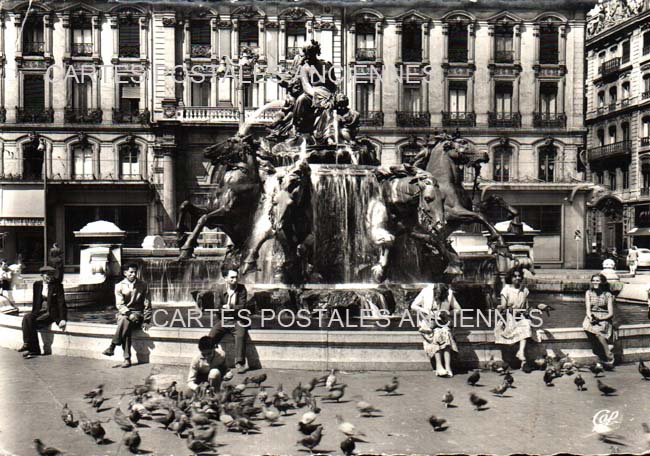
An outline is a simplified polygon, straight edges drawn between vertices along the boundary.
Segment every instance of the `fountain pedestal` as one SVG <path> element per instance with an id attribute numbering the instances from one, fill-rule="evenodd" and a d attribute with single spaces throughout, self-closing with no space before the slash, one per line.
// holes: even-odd
<path id="1" fill-rule="evenodd" d="M 88 224 L 80 230 L 74 232 L 76 238 L 80 240 L 80 275 L 79 284 L 104 283 L 108 277 L 117 277 L 121 276 L 122 243 L 126 233 L 114 224 L 106 221 L 96 221 Z"/>

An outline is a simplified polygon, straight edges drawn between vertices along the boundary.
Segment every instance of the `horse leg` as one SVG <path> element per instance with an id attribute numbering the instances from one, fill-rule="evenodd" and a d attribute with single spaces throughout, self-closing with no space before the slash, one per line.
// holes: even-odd
<path id="1" fill-rule="evenodd" d="M 507 247 L 501 235 L 487 219 L 480 213 L 465 209 L 465 208 L 454 207 L 447 210 L 447 217 L 448 221 L 452 221 L 460 223 L 480 223 L 485 226 L 490 233 L 490 239 L 496 241 L 496 245 L 499 247 Z"/>
<path id="2" fill-rule="evenodd" d="M 186 231 L 191 228 L 186 217 L 195 217 L 203 214 L 207 212 L 205 208 L 200 208 L 191 203 L 190 201 L 186 200 L 181 205 L 179 208 L 178 218 L 176 228 L 178 246 L 181 247 L 186 243 L 187 239 Z"/>
<path id="3" fill-rule="evenodd" d="M 190 206 L 195 209 L 197 216 L 200 212 L 202 214 L 199 218 L 193 230 L 187 238 L 181 249 L 179 260 L 188 259 L 192 258 L 194 250 L 197 245 L 197 241 L 202 229 L 206 226 L 208 221 L 210 221 L 214 224 L 219 224 L 219 219 L 224 219 L 227 214 L 226 210 L 222 207 L 209 213 L 206 209 Z"/>

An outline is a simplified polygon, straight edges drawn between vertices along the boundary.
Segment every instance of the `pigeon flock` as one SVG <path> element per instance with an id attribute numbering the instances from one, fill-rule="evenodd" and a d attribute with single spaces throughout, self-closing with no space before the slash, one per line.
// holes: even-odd
<path id="1" fill-rule="evenodd" d="M 103 383 L 83 395 L 91 410 L 74 411 L 65 403 L 61 411 L 63 426 L 80 429 L 98 445 L 111 443 L 102 424 L 112 420 L 123 433 L 112 438 L 121 440 L 120 446 L 135 454 L 145 454 L 151 452 L 139 447 L 142 441 L 140 433 L 154 426 L 167 431 L 184 440 L 191 454 L 217 454 L 217 429 L 221 426 L 228 432 L 247 434 L 262 433 L 265 426 L 287 425 L 288 416 L 300 415 L 295 432 L 298 437 L 295 444 L 298 450 L 316 452 L 325 432 L 324 425 L 318 422 L 321 407 L 334 407 L 346 394 L 346 384 L 339 382 L 336 369 L 332 369 L 327 375 L 313 378 L 304 385 L 300 382 L 288 394 L 281 383 L 276 386 L 266 385 L 267 373 L 262 373 L 245 377 L 240 384 L 234 384 L 232 372 L 227 373 L 219 391 L 204 384 L 187 397 L 175 381 L 163 389 L 156 387 L 153 374 L 149 375 L 143 384 L 135 386 L 121 396 L 127 398 L 129 404 L 124 411 L 118 403 L 112 415 L 102 420 L 97 418 L 103 410 L 102 405 L 111 398 L 105 398 Z M 535 360 L 533 368 L 544 371 L 543 380 L 546 387 L 552 387 L 556 379 L 565 376 L 573 376 L 577 391 L 587 391 L 586 382 L 581 372 L 591 371 L 596 381 L 596 387 L 602 396 L 615 396 L 617 389 L 601 381 L 603 366 L 596 362 L 587 366 L 580 366 L 568 357 L 546 357 Z M 354 454 L 358 443 L 368 443 L 366 435 L 337 412 L 337 429 L 341 434 L 340 450 L 347 456 Z M 507 363 L 491 358 L 486 368 L 500 375 L 500 384 L 488 390 L 496 398 L 502 398 L 508 390 L 514 388 L 515 377 Z M 361 400 L 355 403 L 360 419 L 383 416 L 382 411 L 366 400 Z M 375 394 L 389 397 L 399 395 L 400 380 L 396 375 L 387 384 L 374 390 Z M 46 445 L 41 439 L 33 439 L 34 447 L 40 456 L 53 456 L 64 453 L 59 449 Z M 488 409 L 488 400 L 470 391 L 468 406 L 479 412 Z M 434 432 L 442 432 L 449 428 L 447 420 L 442 416 L 429 415 L 428 422 Z M 480 386 L 481 369 L 469 372 L 466 381 L 471 387 Z M 453 391 L 447 390 L 442 397 L 445 408 L 455 408 Z M 650 369 L 640 360 L 638 370 L 644 380 L 650 380 Z M 646 423 L 641 424 L 650 445 L 650 429 Z"/>

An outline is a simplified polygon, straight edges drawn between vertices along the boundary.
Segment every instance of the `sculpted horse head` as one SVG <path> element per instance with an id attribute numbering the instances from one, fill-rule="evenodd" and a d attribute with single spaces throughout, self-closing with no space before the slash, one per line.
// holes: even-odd
<path id="1" fill-rule="evenodd" d="M 290 221 L 286 220 L 294 215 L 295 210 L 311 200 L 311 186 L 310 169 L 306 160 L 300 160 L 286 169 L 278 173 L 278 189 L 273 193 L 274 219 L 276 227 L 283 227 Z"/>
<path id="2" fill-rule="evenodd" d="M 254 157 L 257 144 L 251 134 L 244 136 L 237 136 L 231 137 L 219 143 L 209 146 L 204 149 L 204 157 L 209 160 L 214 164 L 234 164 L 240 162 L 246 162 L 250 157 Z"/>

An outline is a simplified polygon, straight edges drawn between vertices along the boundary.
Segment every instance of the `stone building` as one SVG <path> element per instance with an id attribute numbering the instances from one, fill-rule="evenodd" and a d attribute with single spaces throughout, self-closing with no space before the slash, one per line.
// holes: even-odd
<path id="1" fill-rule="evenodd" d="M 650 1 L 639 0 L 625 2 L 611 1 L 601 3 L 590 12 L 586 42 L 587 76 L 586 86 L 587 108 L 586 114 L 589 179 L 603 187 L 596 200 L 592 201 L 588 219 L 590 237 L 588 247 L 593 251 L 616 248 L 619 252 L 632 244 L 650 248 L 650 88 Z"/>
<path id="2" fill-rule="evenodd" d="M 64 248 L 68 267 L 78 264 L 78 252 L 72 233 L 90 221 L 105 218 L 127 231 L 127 245 L 138 246 L 146 234 L 167 234 L 174 230 L 178 203 L 191 196 L 198 203 L 210 190 L 211 166 L 202 157 L 203 148 L 235 133 L 240 119 L 253 117 L 255 109 L 284 95 L 273 73 L 290 64 L 304 43 L 313 38 L 321 43 L 323 59 L 332 61 L 341 74 L 341 88 L 362 116 L 362 133 L 376 144 L 384 165 L 410 160 L 423 144 L 424 137 L 442 129 L 457 130 L 492 158 L 479 177 L 485 194 L 495 192 L 520 209 L 525 223 L 540 231 L 535 252 L 537 264 L 552 267 L 573 267 L 584 262 L 583 241 L 574 241 L 575 230 L 585 232 L 585 203 L 594 189 L 579 158 L 584 145 L 584 57 L 586 13 L 595 3 L 587 0 L 505 1 L 497 3 L 434 0 L 425 3 L 374 1 L 340 3 L 238 2 L 185 3 L 45 2 L 5 2 L 0 20 L 0 177 L 3 254 L 11 259 L 18 253 L 35 262 L 41 257 L 45 214 L 48 242 L 58 241 Z M 232 62 L 232 72 L 215 71 L 225 61 Z M 470 190 L 474 177 L 467 172 L 465 177 Z M 491 220 L 502 221 L 505 214 L 494 213 Z"/>

